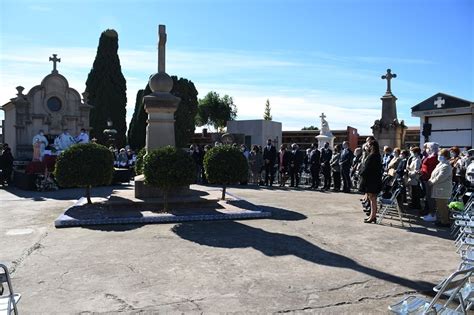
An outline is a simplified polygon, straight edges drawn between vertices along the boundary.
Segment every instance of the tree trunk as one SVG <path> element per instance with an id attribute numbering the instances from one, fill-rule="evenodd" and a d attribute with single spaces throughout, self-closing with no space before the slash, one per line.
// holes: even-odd
<path id="1" fill-rule="evenodd" d="M 226 188 L 226 187 L 224 184 L 222 191 L 222 196 L 221 200 L 225 200 Z"/>
<path id="2" fill-rule="evenodd" d="M 85 191 L 86 195 L 87 201 L 88 204 L 92 204 L 91 199 L 91 186 L 86 186 L 86 193 Z"/>

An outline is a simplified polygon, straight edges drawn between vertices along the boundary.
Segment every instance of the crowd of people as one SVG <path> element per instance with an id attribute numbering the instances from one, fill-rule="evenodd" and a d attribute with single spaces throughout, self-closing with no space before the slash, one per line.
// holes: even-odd
<path id="1" fill-rule="evenodd" d="M 280 188 L 288 185 L 295 188 L 305 184 L 306 189 L 349 193 L 356 191 L 363 193 L 362 204 L 367 217 L 363 222 L 372 223 L 376 221 L 378 197 L 390 198 L 397 189 L 399 194 L 398 200 L 403 210 L 412 209 L 425 221 L 434 222 L 439 226 L 446 226 L 450 225 L 449 218 L 448 201 L 452 199 L 453 193 L 460 190 L 474 189 L 474 149 L 461 151 L 458 147 L 440 148 L 438 144 L 433 142 L 424 143 L 423 148 L 413 146 L 408 149 L 392 148 L 385 146 L 382 150 L 374 137 L 368 137 L 362 147 L 358 147 L 352 152 L 347 141 L 335 146 L 332 151 L 328 142 L 320 150 L 316 143 L 303 152 L 296 143 L 288 147 L 283 144 L 278 151 L 269 138 L 265 146 L 253 145 L 250 151 L 245 145 L 239 146 L 249 165 L 249 174 L 247 183 L 270 187 L 277 183 Z M 197 146 L 191 145 L 190 152 L 197 164 L 197 182 L 206 183 L 202 163 L 203 157 L 209 145 L 202 150 Z"/>
<path id="2" fill-rule="evenodd" d="M 109 149 L 113 154 L 114 158 L 114 166 L 118 168 L 122 168 L 133 169 L 136 164 L 137 156 L 137 154 L 128 145 L 124 147 L 126 148 L 122 148 L 119 150 L 114 146 L 110 146 Z"/>
<path id="3" fill-rule="evenodd" d="M 304 151 L 295 143 L 289 146 L 281 145 L 278 151 L 269 138 L 265 146 L 254 145 L 250 148 L 240 144 L 240 150 L 248 162 L 249 170 L 248 179 L 240 183 L 271 187 L 276 184 L 280 187 L 302 187 L 315 190 L 349 193 L 356 191 L 363 193 L 362 204 L 367 217 L 363 222 L 370 223 L 375 222 L 377 217 L 377 197 L 389 198 L 397 191 L 399 203 L 405 209 L 413 209 L 425 221 L 434 222 L 439 226 L 446 226 L 450 225 L 449 218 L 448 200 L 452 200 L 453 192 L 474 188 L 474 149 L 461 151 L 458 147 L 440 148 L 438 144 L 433 142 L 424 143 L 423 148 L 413 147 L 405 149 L 385 147 L 381 149 L 374 137 L 368 137 L 363 145 L 352 151 L 346 141 L 331 148 L 328 142 L 320 149 L 316 143 Z M 189 149 L 189 153 L 196 165 L 196 183 L 207 184 L 203 163 L 205 153 L 211 148 L 210 144 L 203 147 L 192 144 Z M 119 150 L 112 146 L 108 148 L 114 153 L 114 167 L 134 169 L 138 155 L 128 146 Z M 8 145 L 4 144 L 0 157 L 0 184 L 10 183 L 13 167 L 13 156 Z M 71 136 L 66 130 L 55 139 L 53 146 L 60 152 L 75 143 L 88 143 L 90 139 L 83 128 L 77 137 Z M 34 152 L 33 160 L 42 160 L 50 145 L 41 130 L 33 139 Z M 216 146 L 222 145 L 216 141 Z"/>
<path id="4" fill-rule="evenodd" d="M 308 189 L 332 190 L 336 192 L 342 191 L 343 192 L 350 193 L 353 186 L 353 180 L 350 174 L 354 174 L 355 166 L 360 163 L 360 150 L 356 150 L 355 155 L 350 148 L 348 142 L 343 142 L 342 145 L 336 145 L 333 151 L 331 150 L 328 142 L 320 150 L 315 142 L 312 146 L 305 151 L 300 150 L 299 146 L 295 143 L 288 147 L 283 143 L 277 151 L 270 138 L 264 147 L 253 145 L 250 152 L 245 145 L 241 145 L 241 150 L 248 161 L 249 165 L 249 183 L 271 187 L 276 183 L 281 187 L 285 187 L 288 183 L 290 187 L 299 187 L 303 184 L 308 186 Z"/>
<path id="5" fill-rule="evenodd" d="M 474 149 L 462 151 L 457 147 L 441 148 L 434 142 L 425 143 L 422 149 L 418 147 L 411 147 L 408 151 L 397 148 L 384 147 L 380 157 L 377 141 L 369 138 L 365 145 L 369 150 L 363 148 L 363 152 L 370 152 L 366 158 L 362 158 L 363 163 L 358 172 L 360 179 L 359 190 L 366 193 L 362 201 L 364 209 L 368 216 L 365 222 L 371 223 L 376 221 L 377 207 L 377 197 L 380 193 L 382 198 L 390 198 L 396 191 L 398 195 L 397 200 L 403 211 L 410 209 L 414 210 L 419 217 L 428 222 L 435 222 L 436 226 L 445 227 L 450 226 L 448 202 L 455 199 L 457 193 L 474 189 Z"/>

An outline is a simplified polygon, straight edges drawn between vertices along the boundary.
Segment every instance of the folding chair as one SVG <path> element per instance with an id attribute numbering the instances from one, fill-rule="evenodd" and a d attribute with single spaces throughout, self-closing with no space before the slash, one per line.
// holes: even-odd
<path id="1" fill-rule="evenodd" d="M 465 309 L 466 311 L 470 311 L 470 310 L 474 304 L 474 285 L 469 277 L 467 282 L 464 285 L 459 292 L 459 297 L 462 301 L 457 309 L 457 310 L 466 304 Z M 457 271 L 462 270 L 473 269 L 474 265 L 468 262 L 462 262 L 459 267 Z M 456 290 L 452 289 L 450 290 L 446 290 L 443 294 L 449 298 Z M 433 288 L 433 292 L 439 292 L 444 282 L 442 282 Z"/>
<path id="2" fill-rule="evenodd" d="M 399 217 L 402 226 L 404 226 L 403 219 L 402 221 L 402 216 L 399 204 L 398 203 L 397 198 L 403 188 L 399 187 L 392 193 L 392 196 L 388 199 L 387 199 L 380 197 L 378 199 L 379 208 L 377 220 L 377 224 L 381 224 L 381 223 L 384 218 L 388 213 L 392 214 L 395 210 L 396 211 Z"/>
<path id="3" fill-rule="evenodd" d="M 401 315 L 410 314 L 448 314 L 452 315 L 459 314 L 467 314 L 468 305 L 466 305 L 463 295 L 460 291 L 462 290 L 474 271 L 474 267 L 468 269 L 458 270 L 452 274 L 445 280 L 436 287 L 437 293 L 431 301 L 424 297 L 414 296 L 409 296 L 397 303 L 389 306 L 388 308 L 392 313 Z M 450 308 L 450 304 L 457 298 L 460 305 L 455 308 Z M 449 297 L 442 305 L 440 299 L 440 298 L 444 295 Z"/>
<path id="4" fill-rule="evenodd" d="M 22 296 L 19 294 L 14 294 L 12 286 L 11 281 L 7 267 L 3 264 L 0 263 L 0 269 L 3 271 L 0 275 L 0 291 L 3 291 L 3 284 L 6 283 L 8 290 L 8 295 L 0 294 L 0 315 L 9 315 L 13 314 L 18 315 L 17 304 Z"/>

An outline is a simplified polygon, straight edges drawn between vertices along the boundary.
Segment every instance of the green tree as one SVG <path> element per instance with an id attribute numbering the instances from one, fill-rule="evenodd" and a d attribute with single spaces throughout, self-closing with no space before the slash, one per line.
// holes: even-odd
<path id="1" fill-rule="evenodd" d="M 144 108 L 143 97 L 152 93 L 148 83 L 145 88 L 138 91 L 137 94 L 134 112 L 128 129 L 128 144 L 135 150 L 139 150 L 144 148 L 146 139 L 146 130 L 147 120 L 148 116 Z"/>
<path id="2" fill-rule="evenodd" d="M 237 113 L 237 109 L 233 101 L 232 97 L 225 95 L 221 98 L 217 92 L 211 91 L 204 98 L 199 100 L 197 122 L 199 126 L 209 125 L 213 125 L 216 130 L 224 128 L 228 120 L 235 120 Z"/>
<path id="3" fill-rule="evenodd" d="M 264 113 L 264 120 L 269 120 L 271 121 L 272 119 L 270 103 L 268 99 L 266 101 Z"/>
<path id="4" fill-rule="evenodd" d="M 208 182 L 212 184 L 219 184 L 223 186 L 222 195 L 222 200 L 225 200 L 226 187 L 231 184 L 235 184 L 246 180 L 248 175 L 248 162 L 240 150 L 234 146 L 228 145 L 214 147 L 205 153 L 204 160 L 204 168 Z"/>
<path id="5" fill-rule="evenodd" d="M 172 190 L 192 183 L 195 179 L 195 171 L 196 167 L 191 156 L 181 149 L 176 149 L 176 147 L 167 146 L 150 151 L 144 158 L 143 171 L 146 184 L 160 188 L 163 192 L 164 210 L 168 210 L 168 198 L 169 194 Z"/>
<path id="6" fill-rule="evenodd" d="M 192 81 L 184 78 L 179 78 L 176 76 L 172 76 L 173 84 L 172 94 L 181 98 L 181 100 L 175 113 L 175 139 L 177 147 L 185 147 L 189 142 L 195 130 L 195 118 L 197 113 L 198 101 L 197 97 L 198 93 Z M 146 121 L 148 116 L 144 108 L 143 97 L 152 93 L 148 85 L 145 89 L 138 92 L 134 113 L 129 127 L 128 138 L 129 143 L 134 150 L 139 150 L 145 146 L 146 132 Z"/>
<path id="7" fill-rule="evenodd" d="M 304 127 L 300 130 L 317 130 L 315 131 L 319 130 L 319 128 L 312 125 L 308 127 Z"/>
<path id="8" fill-rule="evenodd" d="M 117 146 L 121 147 L 126 144 L 126 105 L 127 101 L 126 94 L 126 81 L 121 71 L 121 67 L 118 53 L 118 35 L 116 30 L 108 29 L 101 34 L 95 60 L 86 82 L 86 90 L 89 94 L 89 102 L 93 107 L 90 113 L 91 137 L 97 138 L 101 144 L 106 141 L 102 131 L 107 128 L 107 120 L 110 119 L 113 123 L 113 129 L 117 129 L 116 142 Z"/>
<path id="9" fill-rule="evenodd" d="M 91 204 L 90 192 L 91 187 L 104 185 L 108 185 L 111 183 L 114 170 L 113 163 L 114 160 L 112 152 L 108 150 L 105 146 L 93 143 L 79 144 L 72 146 L 60 154 L 56 161 L 54 173 L 55 178 L 61 187 L 82 187 L 86 188 L 85 195 L 89 204 Z"/>
<path id="10" fill-rule="evenodd" d="M 198 93 L 193 82 L 184 78 L 177 78 L 176 76 L 172 76 L 173 82 L 173 88 L 171 92 L 174 95 L 181 98 L 181 100 L 175 113 L 175 139 L 177 147 L 186 147 L 194 133 L 195 129 L 195 119 L 198 109 L 198 101 L 197 97 Z"/>

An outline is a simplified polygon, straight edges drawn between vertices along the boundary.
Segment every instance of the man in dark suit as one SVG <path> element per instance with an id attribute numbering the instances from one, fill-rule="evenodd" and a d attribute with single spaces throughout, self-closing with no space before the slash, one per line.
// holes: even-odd
<path id="1" fill-rule="evenodd" d="M 348 193 L 350 192 L 351 187 L 350 170 L 354 156 L 352 152 L 349 147 L 349 143 L 346 141 L 344 141 L 342 147 L 343 145 L 343 150 L 342 150 L 339 163 L 341 171 L 341 174 L 343 182 L 343 192 Z"/>
<path id="2" fill-rule="evenodd" d="M 321 151 L 321 156 L 320 160 L 322 168 L 322 172 L 324 177 L 324 183 L 323 190 L 329 190 L 331 185 L 331 170 L 330 161 L 332 157 L 332 151 L 329 147 L 329 143 L 327 141 Z"/>
<path id="3" fill-rule="evenodd" d="M 269 186 L 268 185 L 272 186 L 273 185 L 274 177 L 274 166 L 276 158 L 277 153 L 276 152 L 276 148 L 272 145 L 272 141 L 273 140 L 269 139 L 267 140 L 267 144 L 265 147 L 263 151 L 263 155 L 265 172 L 265 186 Z"/>
<path id="4" fill-rule="evenodd" d="M 291 147 L 293 149 L 290 153 L 289 165 L 290 183 L 290 187 L 298 187 L 299 183 L 299 177 L 301 166 L 303 161 L 303 157 L 300 151 L 299 150 L 298 145 L 294 143 Z"/>
<path id="5" fill-rule="evenodd" d="M 310 188 L 312 189 L 316 189 L 319 187 L 320 181 L 319 174 L 320 176 L 321 155 L 320 150 L 319 152 L 318 147 L 315 143 L 311 145 L 311 150 L 309 159 L 310 169 L 312 180 L 312 184 Z"/>

